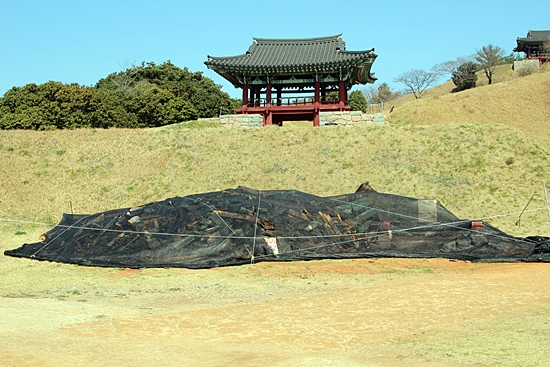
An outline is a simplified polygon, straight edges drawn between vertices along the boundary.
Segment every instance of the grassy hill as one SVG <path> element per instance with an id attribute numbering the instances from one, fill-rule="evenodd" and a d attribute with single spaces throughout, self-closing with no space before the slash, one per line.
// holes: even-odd
<path id="1" fill-rule="evenodd" d="M 331 195 L 353 192 L 361 182 L 368 181 L 379 191 L 424 198 L 436 198 L 459 216 L 465 218 L 491 217 L 521 211 L 532 195 L 537 194 L 529 209 L 542 207 L 542 181 L 549 178 L 549 154 L 524 134 L 511 126 L 465 124 L 422 126 L 396 124 L 382 128 L 280 128 L 242 129 L 209 128 L 203 129 L 125 130 L 0 131 L 0 218 L 43 223 L 56 223 L 64 212 L 89 213 L 140 204 L 167 198 L 243 185 L 260 189 L 296 189 L 320 195 Z M 515 234 L 550 234 L 550 223 L 544 211 L 524 214 L 522 227 L 515 227 L 517 215 L 489 219 L 496 225 Z M 25 231 L 23 223 L 8 226 L 10 231 Z"/>
<path id="2" fill-rule="evenodd" d="M 428 92 L 437 96 L 404 103 L 389 116 L 391 123 L 381 128 L 313 128 L 302 124 L 258 129 L 229 129 L 200 124 L 183 124 L 160 129 L 130 130 L 125 129 L 44 131 L 0 131 L 0 226 L 9 231 L 20 232 L 31 222 L 43 227 L 58 221 L 63 212 L 90 213 L 195 193 L 224 189 L 241 185 L 262 189 L 295 189 L 325 196 L 353 192 L 361 182 L 368 181 L 379 191 L 424 198 L 436 198 L 461 218 L 484 218 L 513 235 L 550 235 L 550 222 L 544 207 L 543 182 L 550 178 L 550 72 L 533 75 L 452 94 L 441 92 L 449 87 L 444 85 Z M 521 226 L 515 226 L 519 213 L 535 194 L 527 210 L 540 209 L 523 215 Z"/>
<path id="3" fill-rule="evenodd" d="M 414 100 L 414 96 L 409 96 L 397 101 L 395 110 L 389 117 L 391 122 L 399 124 L 427 125 L 457 123 L 476 124 L 504 124 L 515 127 L 546 149 L 550 148 L 550 72 L 538 73 L 520 78 L 512 78 L 509 74 L 509 65 L 504 65 L 497 70 L 496 84 L 486 85 L 486 78 L 479 75 L 478 81 L 485 81 L 476 88 L 456 93 L 450 93 L 454 85 L 450 81 L 428 91 L 420 100 Z"/>
<path id="4" fill-rule="evenodd" d="M 520 77 L 512 68 L 511 64 L 496 66 L 493 76 L 493 83 L 495 84 L 505 82 L 516 79 Z M 449 80 L 426 90 L 422 95 L 422 99 L 437 97 L 451 93 L 456 87 L 450 79 Z M 388 110 L 391 105 L 395 106 L 396 108 L 410 102 L 415 101 L 414 95 L 410 94 L 389 103 Z M 478 78 L 476 84 L 477 88 L 488 85 L 488 81 L 483 71 L 478 71 L 477 74 Z"/>
<path id="5" fill-rule="evenodd" d="M 258 264 L 205 270 L 171 269 L 106 269 L 36 261 L 0 256 L 0 313 L 2 317 L 0 357 L 13 365 L 73 365 L 81 362 L 83 350 L 100 365 L 126 365 L 137 360 L 146 365 L 203 363 L 208 352 L 210 365 L 292 365 L 364 365 L 367 359 L 380 366 L 411 365 L 441 366 L 502 365 L 543 365 L 548 352 L 548 264 L 495 264 L 456 262 L 439 259 L 379 259 Z M 288 124 L 281 128 L 227 129 L 200 122 L 146 130 L 111 129 L 107 130 L 0 131 L 0 252 L 37 240 L 38 235 L 60 220 L 62 212 L 91 213 L 163 199 L 242 185 L 262 189 L 296 189 L 320 195 L 350 193 L 366 180 L 378 191 L 424 198 L 435 198 L 460 217 L 484 219 L 512 235 L 550 235 L 550 221 L 545 207 L 542 182 L 550 182 L 550 158 L 548 140 L 549 72 L 454 94 L 447 94 L 445 84 L 431 91 L 433 98 L 402 102 L 390 116 L 392 123 L 376 128 L 313 127 L 302 124 Z M 516 223 L 520 213 L 532 197 L 519 227 Z"/>

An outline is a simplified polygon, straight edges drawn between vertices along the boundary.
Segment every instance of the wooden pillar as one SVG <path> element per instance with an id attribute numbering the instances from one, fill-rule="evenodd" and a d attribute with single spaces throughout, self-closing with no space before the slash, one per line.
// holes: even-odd
<path id="1" fill-rule="evenodd" d="M 271 126 L 273 124 L 272 119 L 273 121 L 272 116 L 273 118 L 271 111 L 267 110 L 266 109 L 264 120 L 264 126 Z"/>
<path id="2" fill-rule="evenodd" d="M 314 127 L 319 127 L 320 125 L 319 110 L 320 109 L 316 108 L 314 109 L 313 124 Z"/>
<path id="3" fill-rule="evenodd" d="M 244 83 L 242 89 L 243 87 L 242 94 L 242 107 L 246 107 L 248 104 L 248 92 L 249 86 L 248 88 L 248 83 Z"/>
<path id="4" fill-rule="evenodd" d="M 320 84 L 319 80 L 316 80 L 314 84 L 315 90 L 314 101 L 316 104 L 320 102 Z"/>
<path id="5" fill-rule="evenodd" d="M 346 99 L 346 90 L 345 85 L 343 80 L 339 80 L 338 87 L 338 92 L 339 106 L 342 110 L 344 108 Z"/>
<path id="6" fill-rule="evenodd" d="M 254 105 L 254 96 L 255 94 L 254 89 L 255 87 L 253 86 L 249 88 L 249 96 L 248 103 L 250 107 L 253 107 Z"/>
<path id="7" fill-rule="evenodd" d="M 266 91 L 266 106 L 270 106 L 271 104 L 271 100 L 272 86 L 270 81 L 267 82 Z"/>
<path id="8" fill-rule="evenodd" d="M 282 104 L 282 93 L 281 88 L 279 85 L 277 88 L 277 106 L 281 106 Z"/>

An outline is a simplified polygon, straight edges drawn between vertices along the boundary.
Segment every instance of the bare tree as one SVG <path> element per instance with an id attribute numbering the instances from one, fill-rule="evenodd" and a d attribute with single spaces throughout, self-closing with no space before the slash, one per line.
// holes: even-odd
<path id="1" fill-rule="evenodd" d="M 488 84 L 492 83 L 493 74 L 497 66 L 503 64 L 505 59 L 504 50 L 497 46 L 489 44 L 476 52 L 475 59 L 480 66 L 480 69 L 484 71 L 486 76 L 488 80 Z"/>
<path id="2" fill-rule="evenodd" d="M 452 75 L 458 68 L 461 65 L 474 60 L 474 56 L 469 56 L 465 57 L 459 57 L 455 60 L 451 60 L 436 64 L 429 70 L 443 77 L 447 75 Z"/>
<path id="3" fill-rule="evenodd" d="M 401 97 L 400 92 L 392 90 L 391 87 L 386 83 L 384 82 L 377 87 L 370 86 L 362 90 L 363 94 L 364 94 L 366 99 L 369 104 L 375 104 L 388 102 L 397 99 Z"/>
<path id="4" fill-rule="evenodd" d="M 433 72 L 438 74 L 442 76 L 446 75 L 451 74 L 456 71 L 459 65 L 460 65 L 458 61 L 454 60 L 450 60 L 434 65 L 430 70 Z"/>
<path id="5" fill-rule="evenodd" d="M 414 69 L 399 75 L 392 81 L 404 84 L 412 93 L 416 99 L 419 99 L 426 89 L 431 86 L 440 78 L 440 74 L 419 69 Z"/>
<path id="6" fill-rule="evenodd" d="M 377 88 L 371 85 L 361 90 L 365 97 L 368 103 L 371 104 L 378 103 L 376 102 L 375 102 L 377 94 Z"/>

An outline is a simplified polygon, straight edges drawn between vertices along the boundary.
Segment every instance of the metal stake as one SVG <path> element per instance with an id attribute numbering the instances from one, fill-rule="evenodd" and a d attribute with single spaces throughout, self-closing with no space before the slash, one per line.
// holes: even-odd
<path id="1" fill-rule="evenodd" d="M 525 211 L 532 200 L 534 198 L 535 194 L 533 194 L 531 198 L 528 202 L 523 210 L 520 214 L 516 223 L 515 224 L 516 226 L 520 226 L 521 217 L 522 215 Z"/>

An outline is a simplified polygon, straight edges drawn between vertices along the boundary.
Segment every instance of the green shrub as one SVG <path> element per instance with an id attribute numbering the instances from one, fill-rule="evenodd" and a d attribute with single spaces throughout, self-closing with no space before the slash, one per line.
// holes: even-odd
<path id="1" fill-rule="evenodd" d="M 361 91 L 357 90 L 351 92 L 348 99 L 349 105 L 352 111 L 361 111 L 365 113 L 367 109 L 368 104 L 364 94 Z"/>
<path id="2" fill-rule="evenodd" d="M 191 72 L 186 68 L 180 69 L 168 61 L 160 65 L 149 63 L 132 67 L 120 73 L 114 73 L 101 80 L 93 87 L 51 81 L 40 85 L 28 84 L 22 87 L 13 87 L 0 98 L 0 129 L 27 129 L 38 130 L 71 129 L 83 127 L 98 128 L 120 127 L 127 128 L 155 127 L 195 120 L 200 117 L 215 117 L 222 111 L 232 113 L 239 104 L 210 79 L 203 76 L 201 72 Z"/>
<path id="3" fill-rule="evenodd" d="M 472 62 L 465 62 L 458 67 L 452 74 L 452 80 L 456 87 L 456 91 L 460 91 L 476 87 L 477 76 L 476 72 L 479 68 L 478 65 Z"/>

